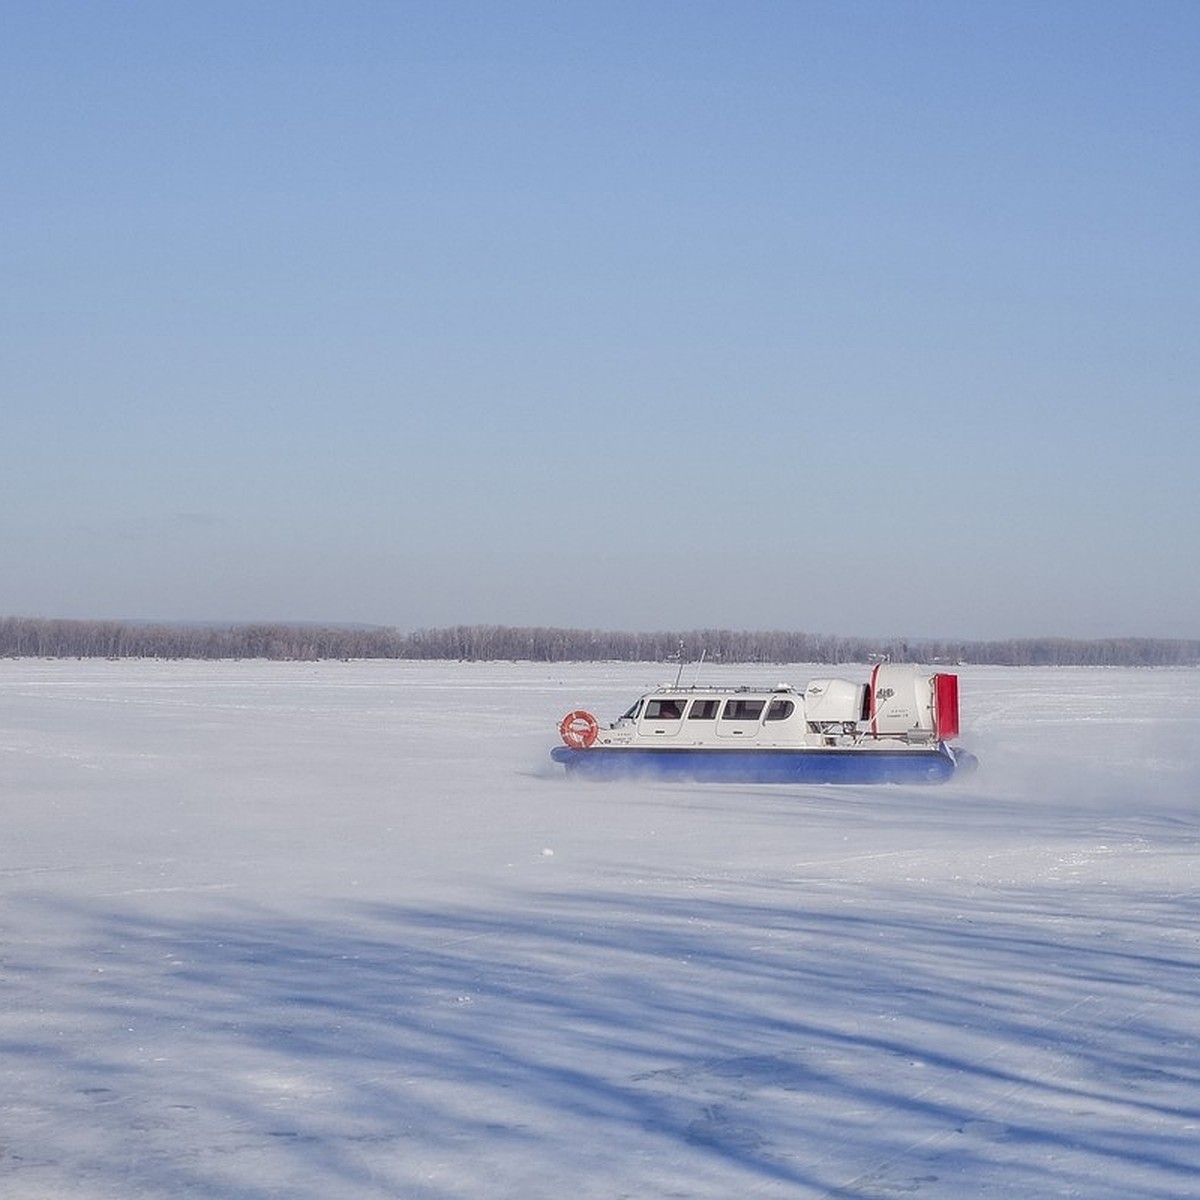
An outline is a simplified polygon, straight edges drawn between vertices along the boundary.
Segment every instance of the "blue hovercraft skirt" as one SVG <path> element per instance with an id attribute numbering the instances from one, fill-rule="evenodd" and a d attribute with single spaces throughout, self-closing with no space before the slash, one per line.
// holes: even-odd
<path id="1" fill-rule="evenodd" d="M 954 776 L 957 767 L 966 768 L 974 763 L 973 756 L 942 747 L 908 751 L 789 749 L 740 750 L 654 747 L 610 749 L 598 746 L 580 750 L 558 745 L 550 751 L 552 760 L 563 765 L 570 775 L 599 780 L 638 778 L 695 782 L 849 784 L 904 783 L 941 783 Z"/>

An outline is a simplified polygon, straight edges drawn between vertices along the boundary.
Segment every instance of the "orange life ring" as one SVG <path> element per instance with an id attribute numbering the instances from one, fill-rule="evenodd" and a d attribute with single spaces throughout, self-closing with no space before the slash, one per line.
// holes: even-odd
<path id="1" fill-rule="evenodd" d="M 566 715 L 560 723 L 559 731 L 563 741 L 569 748 L 582 749 L 592 746 L 598 736 L 599 724 L 592 714 L 584 710 L 576 710 Z"/>

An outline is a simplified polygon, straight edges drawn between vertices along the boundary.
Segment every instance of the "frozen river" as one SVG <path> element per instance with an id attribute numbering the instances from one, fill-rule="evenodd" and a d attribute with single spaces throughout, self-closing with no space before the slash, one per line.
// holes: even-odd
<path id="1" fill-rule="evenodd" d="M 303 664 L 0 661 L 0 792 L 7 824 L 0 854 L 0 1195 L 12 1200 L 501 1198 L 591 1200 L 742 1197 L 1157 1200 L 1200 1194 L 1200 670 L 962 669 L 963 739 L 983 764 L 972 778 L 933 788 L 568 783 L 547 761 L 561 714 L 584 706 L 610 720 L 671 670 L 652 666 L 366 662 Z M 803 684 L 828 668 L 708 669 L 706 680 Z"/>

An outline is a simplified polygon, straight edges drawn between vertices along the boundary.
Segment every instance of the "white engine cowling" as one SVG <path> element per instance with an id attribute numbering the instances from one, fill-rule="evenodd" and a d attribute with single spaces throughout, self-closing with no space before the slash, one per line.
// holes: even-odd
<path id="1" fill-rule="evenodd" d="M 858 722 L 864 715 L 867 687 L 840 679 L 819 679 L 809 682 L 806 688 L 804 700 L 806 721 L 813 723 L 849 724 Z"/>
<path id="2" fill-rule="evenodd" d="M 874 668 L 871 679 L 869 707 L 871 732 L 882 735 L 904 734 L 915 731 L 932 733 L 936 727 L 933 677 L 919 673 L 910 667 L 890 664 L 879 664 Z"/>

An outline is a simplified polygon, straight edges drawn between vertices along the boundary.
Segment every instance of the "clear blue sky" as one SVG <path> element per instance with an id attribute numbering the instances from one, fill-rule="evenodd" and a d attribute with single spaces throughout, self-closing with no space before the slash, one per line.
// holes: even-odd
<path id="1" fill-rule="evenodd" d="M 706 626 L 873 635 L 1200 637 L 1200 11 L 1190 0 L 583 2 L 11 1 L 0 3 L 3 472 L 0 484 L 0 614 L 164 619 L 365 621 L 409 629 L 465 622 L 646 629 Z"/>

